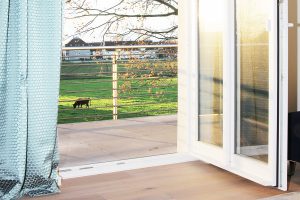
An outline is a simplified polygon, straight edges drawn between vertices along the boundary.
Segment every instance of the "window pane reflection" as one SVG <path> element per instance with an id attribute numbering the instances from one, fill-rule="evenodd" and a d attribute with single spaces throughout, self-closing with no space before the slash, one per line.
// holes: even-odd
<path id="1" fill-rule="evenodd" d="M 236 0 L 236 36 L 237 42 L 236 46 L 237 50 L 237 107 L 237 118 L 236 153 L 242 155 L 250 157 L 266 162 L 268 161 L 268 136 L 269 94 L 269 33 L 266 28 L 268 23 L 270 6 L 272 5 L 270 0 Z"/>
<path id="2" fill-rule="evenodd" d="M 223 26 L 224 28 L 223 20 L 224 0 L 199 0 L 199 53 L 200 51 L 199 60 L 199 133 L 199 140 L 203 142 L 219 146 L 223 146 Z"/>

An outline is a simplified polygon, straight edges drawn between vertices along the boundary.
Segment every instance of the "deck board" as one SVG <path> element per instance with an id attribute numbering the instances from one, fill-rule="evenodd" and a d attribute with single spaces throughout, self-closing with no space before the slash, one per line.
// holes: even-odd
<path id="1" fill-rule="evenodd" d="M 177 151 L 176 147 L 177 139 L 177 115 L 167 115 L 165 116 L 155 116 L 125 119 L 115 120 L 117 121 L 110 120 L 95 122 L 88 122 L 68 124 L 60 124 L 58 127 L 59 142 L 60 162 L 60 167 L 68 167 L 77 166 L 95 163 L 100 163 L 135 158 L 173 153 Z"/>

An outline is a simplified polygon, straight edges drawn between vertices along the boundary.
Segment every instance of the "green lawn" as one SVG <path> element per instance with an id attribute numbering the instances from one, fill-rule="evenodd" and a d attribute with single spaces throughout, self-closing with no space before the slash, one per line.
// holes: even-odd
<path id="1" fill-rule="evenodd" d="M 86 65 L 74 64 L 72 65 L 63 63 L 60 90 L 59 116 L 58 123 L 65 123 L 82 122 L 103 120 L 112 119 L 113 106 L 112 105 L 112 79 L 110 74 L 111 68 L 111 64 L 96 64 Z M 177 77 L 160 76 L 160 77 L 155 76 L 149 79 L 135 80 L 137 79 L 141 79 L 141 77 L 135 77 L 132 79 L 128 79 L 121 77 L 118 83 L 119 91 L 118 107 L 119 118 L 124 118 L 144 116 L 170 114 L 175 114 L 177 111 Z M 91 108 L 73 109 L 72 105 L 77 98 L 92 98 Z M 124 66 L 120 65 L 118 69 L 120 71 L 129 70 Z"/>

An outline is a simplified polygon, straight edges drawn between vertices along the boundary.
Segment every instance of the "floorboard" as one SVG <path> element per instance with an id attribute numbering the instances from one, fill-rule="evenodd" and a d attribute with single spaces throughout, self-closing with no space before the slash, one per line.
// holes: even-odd
<path id="1" fill-rule="evenodd" d="M 35 198 L 35 200 L 126 200 L 200 200 L 204 199 L 213 200 L 232 200 L 236 199 L 251 200 L 279 195 L 285 193 L 277 189 L 269 187 L 265 187 L 213 166 L 199 161 L 170 165 L 148 168 L 94 176 L 64 180 L 61 194 L 45 197 Z M 300 191 L 300 169 L 297 169 L 296 175 L 292 179 L 290 187 L 290 191 Z"/>

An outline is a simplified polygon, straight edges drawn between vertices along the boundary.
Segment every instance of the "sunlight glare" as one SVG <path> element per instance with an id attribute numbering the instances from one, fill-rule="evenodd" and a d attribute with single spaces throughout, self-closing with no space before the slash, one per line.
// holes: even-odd
<path id="1" fill-rule="evenodd" d="M 219 32 L 223 30 L 224 10 L 224 0 L 199 0 L 199 16 L 200 28 L 202 31 L 209 32 Z"/>

